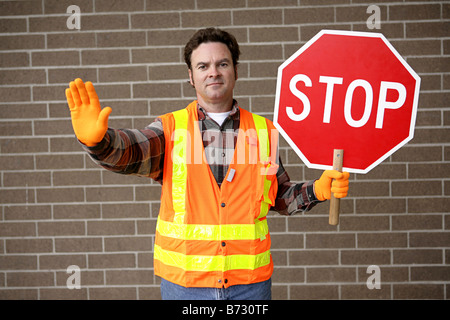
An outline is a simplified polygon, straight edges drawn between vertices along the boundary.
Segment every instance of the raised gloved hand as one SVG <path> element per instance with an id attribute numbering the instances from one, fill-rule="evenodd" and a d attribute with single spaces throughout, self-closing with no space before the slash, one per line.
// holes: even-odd
<path id="1" fill-rule="evenodd" d="M 67 101 L 70 109 L 73 128 L 78 140 L 88 146 L 94 146 L 102 140 L 108 128 L 108 119 L 112 109 L 108 107 L 101 109 L 100 103 L 94 87 L 91 82 L 84 83 L 81 79 L 77 78 L 75 81 L 70 82 L 70 87 L 65 90 Z"/>
<path id="2" fill-rule="evenodd" d="M 349 186 L 349 172 L 344 172 L 342 173 L 335 170 L 325 170 L 319 180 L 315 180 L 314 187 L 315 192 L 317 200 L 323 201 L 331 198 L 331 192 L 333 192 L 336 198 L 342 198 L 346 197 L 348 192 Z"/>

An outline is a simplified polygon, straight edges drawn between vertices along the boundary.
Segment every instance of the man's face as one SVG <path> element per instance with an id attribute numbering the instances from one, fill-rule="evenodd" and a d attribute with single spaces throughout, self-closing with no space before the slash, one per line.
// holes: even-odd
<path id="1" fill-rule="evenodd" d="M 225 44 L 218 42 L 203 43 L 192 52 L 191 59 L 191 70 L 189 70 L 190 83 L 195 87 L 198 99 L 200 104 L 205 107 L 211 104 L 230 103 L 230 108 L 233 97 L 233 91 L 235 83 L 237 79 L 237 71 L 232 61 L 231 53 Z"/>

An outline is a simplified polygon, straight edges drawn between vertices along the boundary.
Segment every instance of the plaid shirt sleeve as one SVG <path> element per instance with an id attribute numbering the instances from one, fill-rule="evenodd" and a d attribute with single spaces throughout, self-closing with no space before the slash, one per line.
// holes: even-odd
<path id="1" fill-rule="evenodd" d="M 109 128 L 102 141 L 94 147 L 88 147 L 82 144 L 84 149 L 97 164 L 106 169 L 116 173 L 149 177 L 161 183 L 162 179 L 162 172 L 164 157 L 164 150 L 165 142 L 161 121 L 156 121 L 151 124 L 142 130 L 130 129 L 123 129 L 119 130 Z"/>
<path id="2" fill-rule="evenodd" d="M 279 168 L 277 173 L 278 187 L 277 197 L 274 206 L 271 208 L 282 215 L 292 215 L 301 211 L 305 212 L 310 210 L 317 204 L 321 202 L 316 198 L 314 190 L 314 184 L 315 180 L 308 181 L 300 183 L 295 183 L 291 182 L 289 177 L 282 164 L 280 158 Z"/>

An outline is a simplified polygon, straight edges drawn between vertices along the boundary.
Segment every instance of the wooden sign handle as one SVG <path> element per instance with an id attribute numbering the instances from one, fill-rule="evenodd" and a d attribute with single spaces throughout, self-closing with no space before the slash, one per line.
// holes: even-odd
<path id="1" fill-rule="evenodd" d="M 338 225 L 339 223 L 340 203 L 340 199 L 334 197 L 334 194 L 331 194 L 330 204 L 329 219 L 329 224 L 332 225 Z M 333 160 L 333 170 L 338 170 L 336 171 L 342 172 L 343 162 L 343 152 L 345 152 L 341 149 L 334 149 Z"/>

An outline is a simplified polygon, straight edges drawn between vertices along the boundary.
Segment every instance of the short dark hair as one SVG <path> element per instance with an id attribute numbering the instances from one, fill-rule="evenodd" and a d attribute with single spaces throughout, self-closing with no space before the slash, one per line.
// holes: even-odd
<path id="1" fill-rule="evenodd" d="M 225 44 L 231 52 L 232 60 L 234 67 L 237 66 L 239 58 L 240 53 L 239 46 L 234 36 L 231 34 L 218 28 L 205 28 L 197 31 L 191 38 L 186 45 L 184 51 L 184 58 L 187 65 L 190 70 L 191 68 L 191 56 L 193 51 L 201 45 L 199 44 L 210 42 L 220 42 Z"/>

